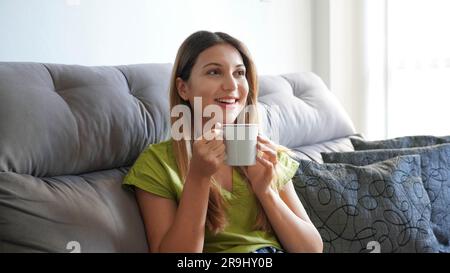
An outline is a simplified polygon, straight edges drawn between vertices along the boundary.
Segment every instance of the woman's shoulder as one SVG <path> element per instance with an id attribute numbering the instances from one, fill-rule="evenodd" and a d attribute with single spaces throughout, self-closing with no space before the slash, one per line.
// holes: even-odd
<path id="1" fill-rule="evenodd" d="M 146 149 L 146 151 L 150 151 L 159 154 L 166 154 L 172 151 L 172 144 L 173 140 L 171 139 L 157 143 L 149 144 Z"/>
<path id="2" fill-rule="evenodd" d="M 152 193 L 166 198 L 175 199 L 176 193 L 172 184 L 173 182 L 173 178 L 171 170 L 175 168 L 174 157 L 171 153 L 171 140 L 167 140 L 159 143 L 148 145 L 141 153 L 125 177 L 123 183 L 125 185 L 132 185 Z"/>
<path id="3" fill-rule="evenodd" d="M 137 168 L 144 167 L 160 165 L 169 164 L 174 161 L 174 158 L 172 150 L 172 141 L 171 139 L 160 142 L 147 145 L 145 149 L 141 152 L 133 164 L 133 168 Z"/>
<path id="4" fill-rule="evenodd" d="M 159 158 L 166 159 L 169 157 L 174 156 L 170 153 L 172 153 L 172 139 L 171 139 L 160 142 L 150 144 L 142 151 L 141 156 L 147 156 L 151 155 L 155 156 Z"/>

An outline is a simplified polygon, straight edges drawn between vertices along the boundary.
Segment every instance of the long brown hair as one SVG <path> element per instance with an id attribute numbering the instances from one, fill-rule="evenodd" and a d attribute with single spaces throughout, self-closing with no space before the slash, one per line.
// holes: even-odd
<path id="1" fill-rule="evenodd" d="M 180 104 L 187 106 L 193 110 L 188 101 L 183 100 L 178 93 L 176 85 L 176 80 L 178 77 L 187 82 L 190 77 L 192 69 L 199 55 L 205 50 L 217 44 L 227 44 L 233 46 L 240 54 L 246 68 L 246 77 L 249 87 L 249 91 L 246 104 L 256 107 L 258 92 L 258 84 L 256 68 L 247 48 L 243 43 L 228 34 L 221 32 L 198 31 L 189 36 L 182 44 L 178 51 L 172 72 L 170 86 L 170 109 Z M 220 191 L 220 185 L 216 183 L 214 177 L 211 177 L 212 181 L 212 185 L 210 188 L 209 200 L 207 213 L 206 226 L 213 234 L 216 234 L 224 229 L 227 223 L 225 212 L 225 203 Z M 174 154 L 182 180 L 185 181 L 189 167 L 192 144 L 191 140 L 180 139 L 182 140 L 173 140 L 173 146 Z M 260 203 L 258 201 L 258 214 L 255 229 L 271 231 L 271 226 L 264 212 Z M 251 115 L 245 116 L 245 123 L 258 123 L 257 111 Z M 237 170 L 242 176 L 246 178 L 246 171 L 244 167 L 239 167 Z M 171 124 L 174 124 L 178 117 L 171 117 Z M 274 186 L 275 190 L 278 187 Z"/>

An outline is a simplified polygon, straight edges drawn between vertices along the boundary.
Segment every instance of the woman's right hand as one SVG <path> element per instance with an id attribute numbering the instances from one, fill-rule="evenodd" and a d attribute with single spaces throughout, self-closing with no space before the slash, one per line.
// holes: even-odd
<path id="1" fill-rule="evenodd" d="M 215 173 L 216 173 L 223 163 L 226 157 L 225 152 L 225 147 L 222 135 L 222 128 L 220 123 L 217 123 L 214 129 L 212 129 L 210 134 L 206 139 L 204 135 L 194 140 L 193 144 L 192 153 L 192 157 L 190 162 L 189 173 L 197 177 L 209 178 Z"/>

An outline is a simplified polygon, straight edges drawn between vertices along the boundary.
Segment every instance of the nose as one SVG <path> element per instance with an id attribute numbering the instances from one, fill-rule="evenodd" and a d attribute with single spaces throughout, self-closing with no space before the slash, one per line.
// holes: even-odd
<path id="1" fill-rule="evenodd" d="M 223 89 L 226 91 L 232 91 L 236 90 L 238 86 L 237 79 L 235 79 L 233 75 L 227 74 L 224 78 L 223 76 L 223 81 L 222 86 L 223 84 Z"/>

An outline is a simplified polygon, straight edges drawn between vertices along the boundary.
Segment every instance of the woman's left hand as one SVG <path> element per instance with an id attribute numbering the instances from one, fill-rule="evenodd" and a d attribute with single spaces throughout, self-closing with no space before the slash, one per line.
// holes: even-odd
<path id="1" fill-rule="evenodd" d="M 268 139 L 258 135 L 257 142 L 257 151 L 256 164 L 252 166 L 247 166 L 247 174 L 253 191 L 258 198 L 263 195 L 269 193 L 271 189 L 270 185 L 275 177 L 275 169 L 277 162 L 277 157 L 276 146 Z"/>

